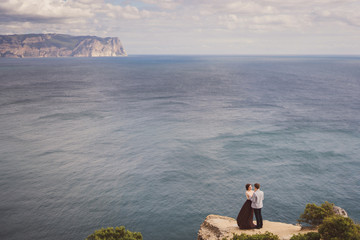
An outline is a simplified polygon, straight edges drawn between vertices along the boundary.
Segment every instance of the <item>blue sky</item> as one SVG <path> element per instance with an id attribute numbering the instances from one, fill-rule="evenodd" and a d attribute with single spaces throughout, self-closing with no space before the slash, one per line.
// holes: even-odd
<path id="1" fill-rule="evenodd" d="M 129 54 L 244 54 L 248 55 L 277 54 L 283 55 L 302 54 L 329 54 L 360 55 L 360 1 L 350 0 L 256 0 L 220 0 L 119 0 L 0 0 L 0 34 L 47 33 L 60 33 L 76 35 L 95 35 L 103 37 L 111 36 L 120 38 Z"/>

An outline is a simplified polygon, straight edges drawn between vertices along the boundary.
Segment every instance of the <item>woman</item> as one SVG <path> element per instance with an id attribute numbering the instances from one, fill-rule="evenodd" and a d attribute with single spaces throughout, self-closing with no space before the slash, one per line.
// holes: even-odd
<path id="1" fill-rule="evenodd" d="M 251 184 L 246 184 L 246 197 L 247 199 L 243 205 L 238 215 L 237 219 L 237 223 L 240 229 L 251 229 L 256 227 L 254 223 L 253 222 L 253 210 L 251 207 L 251 200 L 249 200 L 252 196 L 254 192 L 252 189 L 252 188 Z"/>

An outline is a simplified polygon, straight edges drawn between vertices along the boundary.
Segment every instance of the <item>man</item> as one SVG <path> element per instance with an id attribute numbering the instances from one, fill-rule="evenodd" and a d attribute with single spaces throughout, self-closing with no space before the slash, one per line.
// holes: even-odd
<path id="1" fill-rule="evenodd" d="M 259 183 L 255 183 L 254 186 L 255 188 L 254 193 L 250 199 L 252 202 L 251 206 L 254 210 L 254 212 L 256 219 L 257 224 L 255 228 L 259 229 L 263 227 L 263 222 L 261 212 L 261 210 L 263 206 L 264 195 L 263 191 L 260 190 L 260 185 Z"/>

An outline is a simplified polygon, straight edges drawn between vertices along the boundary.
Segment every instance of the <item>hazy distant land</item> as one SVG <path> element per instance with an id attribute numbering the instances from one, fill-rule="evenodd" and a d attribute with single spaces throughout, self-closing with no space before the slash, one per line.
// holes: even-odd
<path id="1" fill-rule="evenodd" d="M 102 38 L 94 36 L 75 36 L 60 34 L 24 34 L 22 35 L 0 35 L 0 56 L 3 57 L 19 58 L 32 57 L 92 57 L 115 56 L 128 56 L 119 38 L 113 37 Z"/>

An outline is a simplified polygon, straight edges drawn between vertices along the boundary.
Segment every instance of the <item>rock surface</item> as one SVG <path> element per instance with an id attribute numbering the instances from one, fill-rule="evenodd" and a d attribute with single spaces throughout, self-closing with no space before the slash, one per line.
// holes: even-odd
<path id="1" fill-rule="evenodd" d="M 242 230 L 238 228 L 236 220 L 233 218 L 217 215 L 209 215 L 201 225 L 200 229 L 198 233 L 198 240 L 221 240 L 225 237 L 232 238 L 233 234 L 237 234 L 239 235 L 243 233 L 250 235 L 261 233 L 270 232 L 279 236 L 281 240 L 288 240 L 295 234 L 302 233 L 302 234 L 316 230 L 302 230 L 300 226 L 278 222 L 273 222 L 265 220 L 263 222 L 263 229 L 258 229 Z"/>
<path id="2" fill-rule="evenodd" d="M 102 38 L 94 36 L 75 36 L 60 34 L 26 34 L 24 35 L 0 35 L 0 56 L 3 57 L 22 58 L 27 57 L 90 57 L 113 56 L 128 56 L 118 38 Z"/>
<path id="3" fill-rule="evenodd" d="M 348 217 L 348 216 L 347 212 L 343 209 L 337 206 L 333 206 L 333 210 L 336 215 L 339 215 L 344 217 Z"/>

